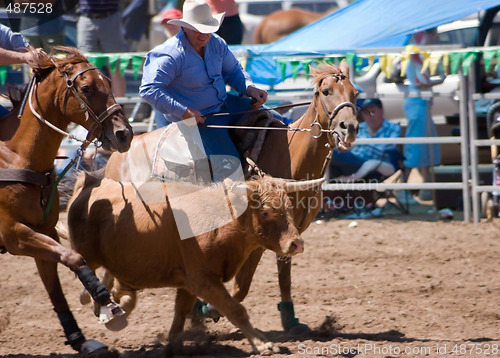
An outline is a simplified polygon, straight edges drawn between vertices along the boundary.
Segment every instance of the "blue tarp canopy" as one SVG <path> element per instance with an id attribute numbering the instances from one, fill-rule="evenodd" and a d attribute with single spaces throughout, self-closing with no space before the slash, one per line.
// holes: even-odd
<path id="1" fill-rule="evenodd" d="M 244 50 L 252 57 L 261 57 L 262 61 L 255 58 L 247 69 L 252 77 L 257 77 L 256 82 L 269 84 L 279 82 L 281 76 L 271 60 L 273 56 L 321 55 L 346 52 L 364 48 L 397 47 L 405 46 L 411 34 L 454 21 L 475 13 L 500 5 L 500 0 L 358 0 L 347 6 L 308 25 L 280 40 L 266 45 L 238 47 L 232 46 L 236 52 Z M 267 69 L 268 73 L 257 73 L 252 67 L 260 61 L 265 62 L 259 64 L 258 70 Z"/>

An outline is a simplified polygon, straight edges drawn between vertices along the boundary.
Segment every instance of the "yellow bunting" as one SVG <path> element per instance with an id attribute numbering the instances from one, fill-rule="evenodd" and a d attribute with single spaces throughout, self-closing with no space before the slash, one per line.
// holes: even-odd
<path id="1" fill-rule="evenodd" d="M 367 57 L 369 61 L 368 65 L 362 69 L 363 71 L 367 71 L 371 69 L 374 63 L 375 59 L 375 55 L 368 55 Z"/>
<path id="2" fill-rule="evenodd" d="M 430 64 L 429 63 L 430 73 L 432 75 L 436 75 L 442 55 L 441 53 L 431 53 L 430 56 L 429 60 Z"/>
<path id="3" fill-rule="evenodd" d="M 379 62 L 381 71 L 385 73 L 384 74 L 386 73 L 387 60 L 386 55 L 382 55 L 380 56 L 379 57 Z"/>
<path id="4" fill-rule="evenodd" d="M 420 72 L 423 74 L 427 72 L 429 68 L 430 62 L 430 52 L 426 51 L 427 52 L 421 52 L 421 54 L 423 57 L 423 59 L 422 68 Z"/>
<path id="5" fill-rule="evenodd" d="M 442 61 L 444 73 L 447 74 L 449 73 L 450 63 L 450 61 L 448 53 L 443 53 L 442 56 Z"/>
<path id="6" fill-rule="evenodd" d="M 379 57 L 379 59 L 381 70 L 385 75 L 387 78 L 391 78 L 393 65 L 395 57 L 395 56 L 391 54 L 386 54 L 388 55 L 383 55 Z"/>
<path id="7" fill-rule="evenodd" d="M 410 57 L 410 54 L 408 53 L 404 53 L 401 58 L 400 65 L 401 63 L 401 77 L 405 77 L 406 76 L 406 72 Z"/>

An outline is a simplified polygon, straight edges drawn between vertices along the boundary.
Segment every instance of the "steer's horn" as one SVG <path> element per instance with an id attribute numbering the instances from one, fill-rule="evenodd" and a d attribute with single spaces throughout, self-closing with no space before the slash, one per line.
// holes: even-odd
<path id="1" fill-rule="evenodd" d="M 230 191 L 238 195 L 240 195 L 247 194 L 248 190 L 248 186 L 244 183 L 240 182 L 236 182 L 238 183 L 235 183 L 231 186 Z"/>
<path id="2" fill-rule="evenodd" d="M 325 178 L 321 178 L 319 179 L 303 181 L 286 181 L 285 186 L 286 191 L 289 193 L 308 190 L 312 188 L 314 188 L 321 185 L 325 180 Z"/>

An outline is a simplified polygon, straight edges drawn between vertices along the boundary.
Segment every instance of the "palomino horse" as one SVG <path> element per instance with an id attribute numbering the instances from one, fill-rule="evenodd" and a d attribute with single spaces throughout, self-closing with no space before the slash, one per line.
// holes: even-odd
<path id="1" fill-rule="evenodd" d="M 109 308 L 112 303 L 108 292 L 89 268 L 80 254 L 60 244 L 55 228 L 59 215 L 59 204 L 57 190 L 53 191 L 55 180 L 54 160 L 68 125 L 72 122 L 82 125 L 90 131 L 85 144 L 97 137 L 106 148 L 122 152 L 128 150 L 133 136 L 132 129 L 112 94 L 109 80 L 81 54 L 75 49 L 60 47 L 55 50 L 67 52 L 66 58 L 62 59 L 41 54 L 31 64 L 34 71 L 34 81 L 25 94 L 28 105 L 21 113 L 20 108 L 25 106 L 14 102 L 14 110 L 0 120 L 0 251 L 16 255 L 30 256 L 34 258 L 41 278 L 60 321 L 69 344 L 77 351 L 89 352 L 106 347 L 100 343 L 85 338 L 73 317 L 63 293 L 57 273 L 57 264 L 61 263 L 77 274 L 83 284 L 101 305 Z"/>
<path id="2" fill-rule="evenodd" d="M 331 9 L 326 12 L 313 12 L 299 8 L 292 8 L 288 10 L 279 10 L 264 17 L 255 30 L 253 37 L 254 44 L 266 44 L 276 41 L 297 30 L 319 19 L 332 12 L 337 9 Z"/>
<path id="3" fill-rule="evenodd" d="M 358 128 L 357 115 L 355 104 L 358 93 L 349 80 L 349 67 L 344 59 L 339 66 L 325 64 L 318 70 L 311 68 L 315 86 L 313 99 L 308 109 L 301 118 L 290 124 L 291 129 L 305 129 L 326 130 L 327 134 L 316 138 L 305 132 L 295 131 L 269 131 L 262 148 L 257 164 L 261 170 L 275 177 L 299 180 L 322 178 L 328 168 L 333 148 L 347 150 L 356 137 Z M 144 175 L 148 178 L 151 171 L 156 146 L 164 129 L 158 130 L 138 136 L 132 142 L 131 149 L 126 153 L 115 153 L 110 157 L 106 169 L 106 176 L 117 181 L 131 180 L 134 175 Z M 318 189 L 298 193 L 292 199 L 294 210 L 294 220 L 300 232 L 304 232 L 321 208 L 321 193 Z M 298 330 L 307 326 L 298 323 L 294 316 L 291 292 L 291 262 L 278 260 L 279 279 L 282 301 L 280 308 L 284 328 L 288 330 L 294 327 Z M 242 301 L 248 292 L 253 275 L 263 252 L 261 249 L 256 249 L 251 255 L 237 275 L 233 292 L 234 297 Z"/>
<path id="4" fill-rule="evenodd" d="M 356 102 L 358 92 L 349 80 L 349 67 L 344 59 L 339 66 L 323 64 L 322 68 L 318 70 L 311 68 L 314 79 L 314 97 L 306 112 L 300 118 L 289 125 L 292 129 L 290 132 L 270 131 L 267 135 L 257 162 L 258 167 L 264 172 L 274 177 L 289 178 L 297 180 L 316 179 L 324 176 L 329 165 L 333 149 L 348 150 L 351 143 L 355 141 L 358 129 Z M 277 260 L 281 301 L 279 305 L 283 327 L 292 334 L 308 330 L 307 326 L 299 323 L 294 314 L 291 291 L 291 260 Z M 302 192 L 298 192 L 291 198 L 294 209 L 294 220 L 300 233 L 305 231 L 318 213 L 322 206 L 322 194 L 319 189 Z M 237 300 L 242 301 L 247 294 L 255 271 L 264 250 L 257 249 L 250 256 L 237 274 L 232 294 Z M 327 130 L 327 134 L 316 138 L 305 132 L 295 132 L 293 129 L 320 127 Z"/>

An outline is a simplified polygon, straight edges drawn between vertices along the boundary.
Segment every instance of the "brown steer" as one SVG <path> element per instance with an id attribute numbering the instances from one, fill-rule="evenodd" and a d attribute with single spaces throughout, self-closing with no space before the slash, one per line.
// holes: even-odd
<path id="1" fill-rule="evenodd" d="M 69 235 L 72 247 L 82 254 L 92 270 L 102 266 L 117 280 L 112 294 L 128 314 L 135 307 L 137 289 L 164 287 L 178 287 L 174 319 L 168 336 L 172 343 L 180 343 L 179 334 L 183 329 L 186 316 L 191 311 L 197 295 L 211 304 L 245 334 L 255 352 L 270 354 L 278 350 L 264 336 L 253 328 L 244 307 L 229 294 L 223 284 L 233 277 L 251 252 L 258 247 L 270 249 L 280 255 L 291 256 L 303 252 L 303 242 L 294 224 L 288 192 L 307 189 L 321 184 L 322 179 L 308 182 L 287 182 L 281 179 L 265 177 L 238 185 L 225 182 L 202 189 L 192 185 L 177 183 L 149 182 L 138 188 L 133 184 L 98 178 L 88 174 L 82 174 L 77 181 L 74 194 L 69 203 L 68 216 Z M 233 220 L 218 227 L 212 224 L 212 230 L 188 238 L 184 232 L 199 231 L 198 224 L 215 223 L 229 207 Z M 195 208 L 196 217 L 191 217 L 180 207 Z M 205 212 L 215 213 L 211 219 L 199 218 Z M 179 227 L 181 223 L 194 226 L 189 228 Z"/>

